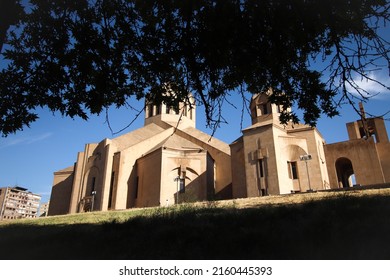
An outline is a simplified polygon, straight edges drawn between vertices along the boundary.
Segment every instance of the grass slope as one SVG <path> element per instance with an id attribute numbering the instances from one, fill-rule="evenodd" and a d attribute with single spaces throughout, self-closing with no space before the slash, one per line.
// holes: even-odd
<path id="1" fill-rule="evenodd" d="M 0 259 L 7 259 L 390 259 L 390 189 L 308 194 L 270 197 L 178 206 L 167 208 L 154 208 L 126 211 L 100 212 L 0 223 Z"/>

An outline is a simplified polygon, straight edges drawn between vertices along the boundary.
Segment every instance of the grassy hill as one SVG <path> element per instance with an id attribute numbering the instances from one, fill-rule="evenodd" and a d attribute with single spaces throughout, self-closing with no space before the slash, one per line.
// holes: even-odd
<path id="1" fill-rule="evenodd" d="M 98 212 L 7 222 L 0 222 L 0 259 L 7 259 L 390 259 L 390 189 L 379 190 L 364 190 L 299 194 L 180 205 L 176 207 L 139 209 L 122 211 Z"/>

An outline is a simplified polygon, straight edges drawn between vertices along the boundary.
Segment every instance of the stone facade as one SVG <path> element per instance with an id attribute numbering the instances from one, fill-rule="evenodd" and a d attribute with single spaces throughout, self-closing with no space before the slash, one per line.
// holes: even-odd
<path id="1" fill-rule="evenodd" d="M 251 101 L 252 125 L 243 130 L 243 135 L 230 145 L 233 174 L 233 198 L 283 194 L 316 190 L 323 190 L 329 188 L 329 181 L 324 152 L 325 141 L 316 128 L 301 124 L 289 125 L 282 125 L 279 120 L 280 110 L 277 105 L 269 103 L 268 95 L 273 93 L 270 92 L 254 95 Z M 306 155 L 310 155 L 311 160 L 304 161 L 299 158 Z"/>
<path id="2" fill-rule="evenodd" d="M 49 215 L 56 215 L 89 211 L 98 211 L 118 209 L 125 209 L 135 207 L 164 206 L 189 201 L 198 201 L 219 198 L 231 198 L 231 174 L 229 145 L 200 131 L 195 128 L 195 105 L 190 97 L 191 104 L 181 104 L 180 110 L 175 110 L 164 105 L 157 105 L 150 103 L 146 105 L 144 127 L 113 139 L 105 139 L 99 143 L 86 144 L 84 151 L 78 154 L 76 163 L 71 167 L 55 172 L 49 210 Z"/>
<path id="3" fill-rule="evenodd" d="M 335 188 L 343 188 L 351 187 L 355 184 L 365 186 L 386 184 L 390 184 L 390 145 L 383 118 L 371 118 L 367 119 L 363 116 L 362 120 L 355 121 L 347 124 L 349 140 L 342 142 L 326 145 L 325 149 L 330 182 Z M 354 183 L 352 179 L 353 175 L 355 178 Z"/>
<path id="4" fill-rule="evenodd" d="M 242 131 L 242 136 L 229 145 L 196 129 L 195 106 L 193 98 L 189 96 L 187 104 L 180 104 L 180 109 L 174 109 L 162 104 L 146 103 L 144 127 L 113 139 L 105 139 L 99 143 L 86 144 L 84 151 L 79 153 L 74 166 L 55 172 L 49 210 L 49 215 L 155 206 L 167 206 L 179 203 L 215 199 L 239 198 L 325 190 L 352 186 L 353 176 L 355 174 L 355 184 L 368 185 L 390 183 L 390 146 L 384 122 L 381 118 L 367 119 L 347 124 L 350 140 L 332 144 L 327 144 L 319 131 L 315 128 L 301 124 L 281 124 L 279 120 L 280 108 L 268 101 L 271 91 L 253 96 L 250 104 L 252 125 Z"/>

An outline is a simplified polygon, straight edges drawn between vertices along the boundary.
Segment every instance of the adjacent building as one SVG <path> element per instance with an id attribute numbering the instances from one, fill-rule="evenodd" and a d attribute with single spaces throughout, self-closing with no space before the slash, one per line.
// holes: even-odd
<path id="1" fill-rule="evenodd" d="M 40 202 L 41 196 L 30 192 L 26 189 L 18 186 L 14 187 L 6 187 L 0 188 L 0 220 L 7 219 L 36 218 Z"/>
<path id="2" fill-rule="evenodd" d="M 330 183 L 334 188 L 347 188 L 356 185 L 368 186 L 373 185 L 379 186 L 382 185 L 389 185 L 390 181 L 390 143 L 383 118 L 366 118 L 361 104 L 361 109 L 362 119 L 351 123 L 347 123 L 347 128 L 349 140 L 331 144 L 325 146 L 326 159 L 328 168 Z"/>

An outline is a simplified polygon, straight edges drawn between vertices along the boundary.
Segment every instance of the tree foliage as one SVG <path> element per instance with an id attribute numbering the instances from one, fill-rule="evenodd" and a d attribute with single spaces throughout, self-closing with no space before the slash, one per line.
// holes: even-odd
<path id="1" fill-rule="evenodd" d="M 369 79 L 369 71 L 378 67 L 379 61 L 390 64 L 388 42 L 379 36 L 377 29 L 388 22 L 390 5 L 386 0 L 202 0 L 57 0 L 29 0 L 17 25 L 10 28 L 2 53 L 8 64 L 0 73 L 0 131 L 4 136 L 21 129 L 37 119 L 36 108 L 45 107 L 71 117 L 80 117 L 87 119 L 89 114 L 99 114 L 109 106 L 125 106 L 131 96 L 141 99 L 148 93 L 154 101 L 176 106 L 187 97 L 188 92 L 192 92 L 198 102 L 204 106 L 208 125 L 216 127 L 221 120 L 221 105 L 230 93 L 237 94 L 245 92 L 256 93 L 273 88 L 272 102 L 279 104 L 285 109 L 295 104 L 304 111 L 304 121 L 314 126 L 321 113 L 331 116 L 337 115 L 338 100 L 334 99 L 338 93 L 352 103 L 348 85 L 355 86 L 353 78 L 356 73 Z M 323 80 L 324 73 L 311 67 L 315 60 L 325 64 L 329 79 Z M 284 110 L 281 121 L 298 120 L 295 113 Z M 175 97 L 163 95 L 168 87 L 176 92 Z"/>

